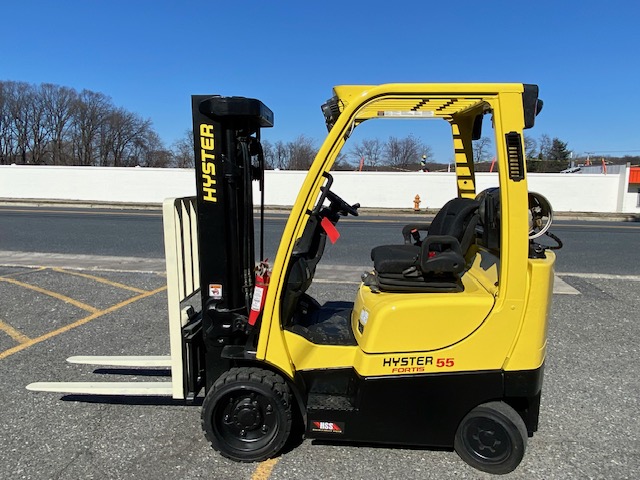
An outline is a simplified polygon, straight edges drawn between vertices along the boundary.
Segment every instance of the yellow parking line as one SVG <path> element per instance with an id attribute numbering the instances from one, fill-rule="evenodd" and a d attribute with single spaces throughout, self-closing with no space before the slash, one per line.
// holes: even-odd
<path id="1" fill-rule="evenodd" d="M 250 480 L 268 480 L 270 476 L 273 469 L 279 460 L 279 456 L 278 458 L 274 458 L 266 460 L 260 463 L 256 468 Z"/>
<path id="2" fill-rule="evenodd" d="M 32 285 L 18 281 L 14 279 L 5 277 L 0 277 L 0 281 L 9 283 L 41 293 L 63 301 L 79 308 L 90 312 L 95 313 L 100 311 L 96 308 L 61 294 Z"/>
<path id="3" fill-rule="evenodd" d="M 138 293 L 144 293 L 148 291 L 126 285 L 103 278 L 83 273 L 72 271 L 67 270 L 60 268 L 52 268 L 52 270 L 61 273 L 80 277 L 85 278 L 101 283 L 118 288 L 127 290 Z"/>
<path id="4" fill-rule="evenodd" d="M 45 334 L 41 336 L 27 341 L 0 353 L 0 360 L 8 357 L 27 348 L 78 327 L 83 325 L 95 319 L 118 310 L 139 300 L 149 297 L 165 290 L 167 286 L 164 286 L 155 290 L 146 292 L 126 300 L 104 310 L 98 311 L 77 321 Z"/>
<path id="5" fill-rule="evenodd" d="M 14 328 L 10 325 L 0 320 L 0 331 L 2 331 L 9 335 L 13 340 L 21 344 L 28 343 L 31 339 L 19 331 Z"/>
<path id="6" fill-rule="evenodd" d="M 2 275 L 0 278 L 6 278 L 19 276 L 42 271 L 47 269 L 47 267 L 25 267 L 29 269 L 27 270 L 23 270 L 23 271 L 6 274 Z"/>

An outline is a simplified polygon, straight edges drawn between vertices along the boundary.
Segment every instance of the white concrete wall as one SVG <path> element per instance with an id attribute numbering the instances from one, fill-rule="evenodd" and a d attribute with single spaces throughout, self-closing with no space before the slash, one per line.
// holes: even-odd
<path id="1" fill-rule="evenodd" d="M 632 184 L 628 185 L 624 195 L 623 206 L 623 212 L 631 212 L 640 213 L 640 206 L 638 205 L 640 202 L 640 184 Z"/>
<path id="2" fill-rule="evenodd" d="M 194 171 L 189 169 L 116 168 L 80 167 L 0 166 L 0 199 L 33 199 L 139 203 L 161 203 L 164 198 L 195 195 Z M 420 195 L 422 208 L 438 208 L 456 195 L 455 173 L 415 172 L 394 173 L 372 172 L 334 172 L 334 191 L 348 201 L 370 208 L 401 208 L 412 209 L 415 195 Z M 629 187 L 622 175 L 570 174 L 532 174 L 528 175 L 529 189 L 546 195 L 556 211 L 640 213 L 637 203 L 637 190 Z M 289 206 L 293 204 L 307 172 L 297 171 L 266 171 L 265 204 L 277 206 Z M 477 173 L 477 191 L 498 185 L 498 178 L 496 173 Z M 254 197 L 259 202 L 258 184 L 254 182 Z"/>
<path id="3" fill-rule="evenodd" d="M 194 171 L 189 169 L 121 168 L 99 167 L 59 167 L 37 166 L 0 166 L 0 198 L 19 199 L 44 199 L 139 203 L 161 203 L 165 198 L 195 195 Z"/>
<path id="4" fill-rule="evenodd" d="M 572 212 L 617 212 L 619 193 L 618 189 L 620 181 L 619 175 L 569 174 L 528 174 L 528 187 L 530 191 L 534 191 L 542 194 L 549 200 L 555 211 Z"/>

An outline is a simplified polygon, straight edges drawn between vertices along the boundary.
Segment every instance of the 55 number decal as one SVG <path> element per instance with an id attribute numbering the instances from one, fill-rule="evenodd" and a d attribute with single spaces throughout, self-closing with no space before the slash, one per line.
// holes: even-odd
<path id="1" fill-rule="evenodd" d="M 455 363 L 454 358 L 437 358 L 435 364 L 435 366 L 439 368 L 448 367 L 453 367 Z"/>
<path id="2" fill-rule="evenodd" d="M 390 373 L 399 374 L 419 373 L 434 372 L 434 367 L 437 369 L 452 368 L 455 364 L 455 357 L 441 358 L 435 358 L 431 356 L 408 356 L 404 357 L 386 357 L 382 359 L 382 368 L 388 367 L 391 368 Z"/>

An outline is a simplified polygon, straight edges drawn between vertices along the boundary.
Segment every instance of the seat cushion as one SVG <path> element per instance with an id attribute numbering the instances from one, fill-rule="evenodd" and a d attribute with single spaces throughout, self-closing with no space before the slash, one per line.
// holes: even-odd
<path id="1" fill-rule="evenodd" d="M 419 246 L 403 244 L 404 245 L 384 245 L 372 248 L 371 257 L 374 263 L 374 269 L 380 274 L 385 274 L 389 273 L 396 274 L 401 274 L 407 269 L 417 264 L 421 250 Z"/>
<path id="2" fill-rule="evenodd" d="M 460 277 L 450 274 L 410 277 L 406 277 L 401 274 L 396 274 L 388 273 L 386 274 L 380 274 L 375 277 L 376 281 L 376 286 L 380 291 L 402 293 L 419 293 L 442 292 L 459 292 L 463 291 L 463 287 Z"/>

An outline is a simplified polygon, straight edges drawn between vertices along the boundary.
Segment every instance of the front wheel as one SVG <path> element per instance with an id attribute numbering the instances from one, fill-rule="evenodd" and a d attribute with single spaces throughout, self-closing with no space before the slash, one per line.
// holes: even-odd
<path id="1" fill-rule="evenodd" d="M 207 438 L 215 449 L 225 456 L 233 460 L 245 462 L 261 461 L 276 455 L 286 442 L 291 430 L 292 419 L 290 390 L 283 378 L 275 373 L 257 368 L 233 368 L 220 376 L 205 397 L 201 416 L 203 429 Z"/>
<path id="2" fill-rule="evenodd" d="M 454 443 L 455 450 L 466 463 L 482 471 L 494 474 L 505 474 L 514 470 L 520 463 L 524 455 L 527 439 L 527 430 L 523 420 L 515 410 L 504 402 L 489 402 L 475 408 L 463 418 L 456 432 Z"/>

